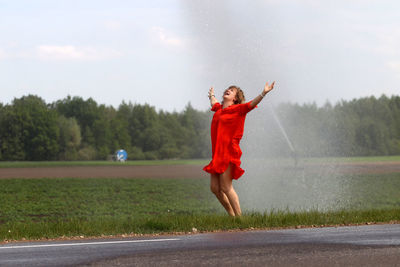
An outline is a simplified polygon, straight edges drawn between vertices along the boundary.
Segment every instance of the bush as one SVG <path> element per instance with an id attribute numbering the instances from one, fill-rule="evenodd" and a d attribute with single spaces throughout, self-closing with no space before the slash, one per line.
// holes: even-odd
<path id="1" fill-rule="evenodd" d="M 162 146 L 159 152 L 159 155 L 161 159 L 168 159 L 175 158 L 179 157 L 180 152 L 178 148 L 176 146 L 172 145 L 166 145 Z"/>
<path id="2" fill-rule="evenodd" d="M 145 158 L 147 160 L 156 160 L 160 157 L 158 157 L 158 152 L 156 151 L 146 151 L 148 152 L 144 152 Z"/>
<path id="3" fill-rule="evenodd" d="M 92 160 L 96 159 L 96 151 L 93 147 L 89 146 L 86 146 L 79 150 L 78 155 L 78 159 L 81 160 Z"/>
<path id="4" fill-rule="evenodd" d="M 102 146 L 98 148 L 96 159 L 102 160 L 106 160 L 108 156 L 110 153 L 110 152 L 107 146 Z"/>
<path id="5" fill-rule="evenodd" d="M 127 151 L 128 155 L 128 160 L 143 160 L 145 159 L 145 155 L 142 150 L 141 148 L 134 146 Z"/>

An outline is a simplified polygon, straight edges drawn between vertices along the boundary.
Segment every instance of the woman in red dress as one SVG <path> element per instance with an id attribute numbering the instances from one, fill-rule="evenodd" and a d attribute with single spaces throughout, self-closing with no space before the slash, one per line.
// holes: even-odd
<path id="1" fill-rule="evenodd" d="M 257 106 L 268 92 L 272 90 L 275 82 L 270 85 L 267 82 L 262 93 L 246 104 L 243 92 L 238 86 L 231 86 L 224 91 L 222 105 L 215 99 L 214 88 L 209 89 L 209 97 L 211 106 L 211 110 L 215 112 L 212 120 L 211 127 L 212 157 L 211 162 L 202 169 L 210 174 L 211 178 L 210 186 L 211 190 L 216 196 L 229 215 L 234 216 L 241 216 L 241 211 L 238 196 L 232 185 L 232 179 L 238 179 L 245 172 L 240 166 L 241 163 L 240 158 L 242 154 L 239 144 L 243 134 L 244 128 L 244 124 L 247 113 Z"/>

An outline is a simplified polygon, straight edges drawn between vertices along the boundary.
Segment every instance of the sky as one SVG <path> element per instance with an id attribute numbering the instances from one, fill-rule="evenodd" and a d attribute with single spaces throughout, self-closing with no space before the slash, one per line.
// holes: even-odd
<path id="1" fill-rule="evenodd" d="M 400 2 L 392 0 L 338 0 L 334 1 L 300 0 L 148 0 L 144 1 L 66 0 L 0 0 L 0 102 L 5 104 L 24 95 L 32 94 L 40 96 L 48 103 L 70 96 L 91 97 L 99 103 L 117 107 L 122 101 L 142 104 L 146 103 L 167 111 L 182 111 L 189 102 L 196 108 L 204 110 L 209 107 L 207 92 L 214 85 L 217 97 L 221 98 L 223 90 L 233 84 L 240 86 L 249 100 L 260 93 L 266 81 L 276 81 L 276 87 L 268 97 L 270 103 L 288 102 L 325 104 L 326 100 L 334 104 L 338 101 L 374 95 L 400 95 L 400 20 L 398 16 Z"/>

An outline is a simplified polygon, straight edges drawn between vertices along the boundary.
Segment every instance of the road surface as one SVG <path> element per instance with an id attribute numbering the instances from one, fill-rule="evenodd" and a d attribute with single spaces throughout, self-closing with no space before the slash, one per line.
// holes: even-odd
<path id="1" fill-rule="evenodd" d="M 229 232 L 166 236 L 116 239 L 104 239 L 73 241 L 35 242 L 19 242 L 0 245 L 0 266 L 151 266 L 247 266 L 377 266 L 400 266 L 400 224 L 389 224 L 387 225 L 376 225 L 280 230 Z"/>

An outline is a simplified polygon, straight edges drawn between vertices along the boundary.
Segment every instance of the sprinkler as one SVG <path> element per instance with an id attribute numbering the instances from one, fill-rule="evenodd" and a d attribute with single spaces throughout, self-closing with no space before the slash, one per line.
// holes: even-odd
<path id="1" fill-rule="evenodd" d="M 297 167 L 298 160 L 296 151 L 295 151 L 294 147 L 285 130 L 278 117 L 275 112 L 273 107 L 271 103 L 269 106 L 273 117 L 276 122 L 288 145 L 291 151 L 291 155 L 294 160 L 295 164 L 295 167 Z"/>

